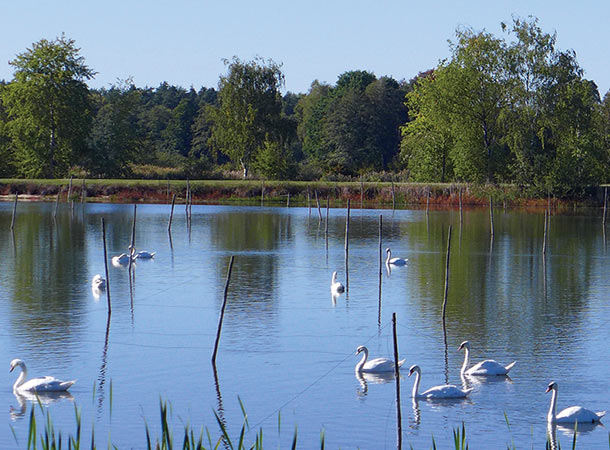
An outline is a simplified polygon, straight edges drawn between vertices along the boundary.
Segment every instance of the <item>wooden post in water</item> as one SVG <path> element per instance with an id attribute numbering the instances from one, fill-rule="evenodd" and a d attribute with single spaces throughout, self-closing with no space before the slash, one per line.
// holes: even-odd
<path id="1" fill-rule="evenodd" d="M 428 215 L 429 211 L 430 193 L 429 189 L 426 189 L 426 215 Z"/>
<path id="2" fill-rule="evenodd" d="M 227 303 L 228 289 L 234 260 L 234 256 L 231 256 L 228 270 L 226 282 L 224 290 L 224 297 L 221 309 L 218 325 L 217 332 L 212 359 L 212 364 L 215 365 L 218 347 L 219 343 L 226 304 Z"/>
<path id="3" fill-rule="evenodd" d="M 59 186 L 57 195 L 55 205 L 53 217 L 55 221 L 57 215 L 58 207 L 60 196 L 61 190 L 61 186 Z"/>
<path id="4" fill-rule="evenodd" d="M 494 222 L 493 203 L 493 199 L 490 194 L 489 198 L 490 216 L 490 226 L 491 240 L 493 240 L 494 236 Z"/>
<path id="5" fill-rule="evenodd" d="M 360 205 L 360 209 L 363 209 L 363 199 L 364 191 L 362 177 L 360 177 L 360 201 L 361 199 Z"/>
<path id="6" fill-rule="evenodd" d="M 290 207 L 290 192 L 288 192 L 287 197 L 287 205 L 285 206 Z"/>
<path id="7" fill-rule="evenodd" d="M 446 306 L 448 297 L 449 279 L 450 257 L 451 243 L 452 227 L 450 224 L 449 226 L 446 257 L 445 278 L 444 296 L 442 308 L 442 313 L 443 327 L 445 326 Z"/>
<path id="8" fill-rule="evenodd" d="M 396 314 L 395 311 L 392 315 L 393 332 L 394 354 L 394 368 L 396 384 L 396 400 L 397 422 L 397 449 L 401 450 L 402 446 L 402 421 L 401 412 L 400 389 L 400 375 L 398 363 L 399 359 L 398 352 L 398 348 L 396 326 Z"/>
<path id="9" fill-rule="evenodd" d="M 110 288 L 108 265 L 107 249 L 106 244 L 106 237 L 105 222 L 103 216 L 101 220 L 102 224 L 102 233 L 103 241 L 104 261 L 105 273 L 106 285 L 107 301 L 108 311 L 108 315 L 110 318 L 111 312 Z"/>
<path id="10" fill-rule="evenodd" d="M 395 208 L 395 190 L 394 183 L 392 180 L 391 185 L 392 201 L 393 211 Z"/>
<path id="11" fill-rule="evenodd" d="M 174 207 L 175 203 L 176 195 L 175 192 L 172 197 L 171 209 L 168 226 L 168 233 L 171 233 L 171 228 L 173 216 Z"/>
<path id="12" fill-rule="evenodd" d="M 603 216 L 602 223 L 605 228 L 606 221 L 607 203 L 607 186 L 604 190 L 604 197 Z"/>
<path id="13" fill-rule="evenodd" d="M 311 215 L 311 198 L 310 191 L 310 187 L 308 184 L 307 189 L 307 200 L 308 210 L 308 214 Z"/>
<path id="14" fill-rule="evenodd" d="M 15 196 L 13 209 L 11 223 L 10 229 L 13 231 L 16 217 L 16 213 L 18 198 L 18 193 L 16 193 Z"/>
<path id="15" fill-rule="evenodd" d="M 81 204 L 83 204 L 86 196 L 86 184 L 85 179 L 82 179 L 81 196 Z"/>
<path id="16" fill-rule="evenodd" d="M 348 199 L 347 208 L 346 224 L 345 237 L 345 257 L 346 279 L 346 292 L 349 292 L 349 274 L 348 270 L 349 248 L 349 235 L 350 213 L 350 199 Z"/>
<path id="17" fill-rule="evenodd" d="M 72 191 L 73 175 L 71 175 L 70 178 L 69 183 L 69 187 L 67 196 L 66 201 L 67 202 L 69 201 L 71 197 Z"/>
<path id="18" fill-rule="evenodd" d="M 319 217 L 319 221 L 323 220 L 322 219 L 322 216 L 320 206 L 317 190 L 314 191 L 315 195 L 315 196 L 317 207 Z"/>
<path id="19" fill-rule="evenodd" d="M 190 183 L 188 178 L 187 177 L 185 191 L 186 189 L 185 196 L 185 212 L 187 221 L 188 223 L 189 213 L 189 209 L 190 189 Z"/>
<path id="20" fill-rule="evenodd" d="M 350 214 L 350 199 L 348 199 L 347 210 L 346 220 L 345 239 L 345 256 L 346 260 L 348 259 L 349 245 L 349 234 Z"/>
<path id="21" fill-rule="evenodd" d="M 379 268 L 378 279 L 379 283 L 378 290 L 378 326 L 382 325 L 381 324 L 381 316 L 382 294 L 382 264 L 383 259 L 382 252 L 382 225 L 383 221 L 380 213 L 379 218 Z"/>
<path id="22" fill-rule="evenodd" d="M 329 213 L 329 196 L 327 196 L 326 201 L 326 212 L 325 231 L 325 236 L 327 240 L 328 235 L 328 231 Z"/>
<path id="23" fill-rule="evenodd" d="M 463 222 L 463 218 L 462 199 L 462 189 L 460 186 L 459 193 L 459 204 L 460 222 L 460 226 L 461 228 Z"/>
<path id="24" fill-rule="evenodd" d="M 136 228 L 137 206 L 137 204 L 134 204 L 133 218 L 132 231 L 130 249 L 130 251 L 129 270 L 131 270 L 133 262 L 132 254 L 135 252 L 135 246 Z M 131 277 L 131 272 L 129 272 L 129 273 Z"/>
<path id="25" fill-rule="evenodd" d="M 546 254 L 546 243 L 547 241 L 548 223 L 549 218 L 548 211 L 549 210 L 545 210 L 544 221 L 544 225 L 543 240 L 542 253 L 544 257 Z"/>

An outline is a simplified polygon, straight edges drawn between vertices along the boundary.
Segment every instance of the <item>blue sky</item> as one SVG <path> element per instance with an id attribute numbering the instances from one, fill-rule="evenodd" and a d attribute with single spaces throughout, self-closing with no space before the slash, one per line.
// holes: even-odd
<path id="1" fill-rule="evenodd" d="M 210 1 L 196 0 L 157 1 L 111 0 L 93 2 L 86 0 L 29 1 L 23 0 L 3 3 L 0 33 L 0 79 L 11 80 L 13 71 L 7 62 L 42 38 L 53 39 L 63 33 L 75 40 L 88 65 L 99 74 L 89 83 L 93 87 L 107 87 L 117 80 L 132 77 L 136 85 L 156 87 L 162 82 L 185 87 L 217 87 L 219 75 L 226 72 L 222 59 L 236 56 L 247 61 L 258 55 L 283 64 L 287 91 L 307 92 L 313 79 L 334 84 L 339 74 L 349 70 L 369 70 L 378 76 L 389 75 L 397 79 L 410 79 L 419 72 L 434 67 L 440 59 L 449 56 L 447 40 L 454 37 L 456 26 L 467 26 L 501 35 L 500 22 L 510 22 L 513 15 L 537 17 L 544 32 L 557 32 L 558 49 L 574 49 L 587 78 L 596 82 L 602 96 L 610 89 L 608 74 L 610 62 L 610 0 L 576 2 L 564 0 L 410 1 L 312 0 L 308 1 L 270 0 L 249 1 L 235 0 Z"/>

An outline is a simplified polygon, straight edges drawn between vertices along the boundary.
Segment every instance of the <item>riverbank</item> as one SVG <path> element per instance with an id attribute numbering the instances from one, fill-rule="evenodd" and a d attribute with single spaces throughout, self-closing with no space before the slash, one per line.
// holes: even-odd
<path id="1" fill-rule="evenodd" d="M 405 207 L 410 205 L 439 206 L 459 206 L 460 202 L 468 206 L 480 206 L 489 205 L 490 200 L 505 207 L 527 207 L 546 206 L 550 201 L 554 207 L 567 206 L 603 206 L 604 196 L 604 187 L 593 190 L 588 198 L 581 199 L 531 198 L 526 190 L 514 185 L 478 185 L 462 183 L 431 183 L 351 182 L 325 182 L 238 180 L 193 180 L 189 182 L 182 180 L 140 180 L 56 179 L 48 180 L 0 179 L 0 200 L 12 200 L 17 193 L 22 200 L 40 201 L 55 200 L 59 193 L 61 200 L 88 201 L 122 203 L 171 203 L 174 193 L 178 203 L 185 203 L 188 185 L 190 186 L 192 203 L 198 204 L 213 203 L 306 204 L 316 205 L 316 196 L 321 205 L 325 205 L 327 197 L 332 206 L 345 205 L 349 199 L 353 206 L 382 207 Z"/>

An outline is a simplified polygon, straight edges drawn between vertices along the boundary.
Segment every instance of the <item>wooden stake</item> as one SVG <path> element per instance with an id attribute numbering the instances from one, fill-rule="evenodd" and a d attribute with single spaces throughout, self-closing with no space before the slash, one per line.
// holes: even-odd
<path id="1" fill-rule="evenodd" d="M 494 221 L 493 204 L 493 200 L 491 196 L 489 197 L 490 217 L 490 228 L 491 238 L 493 241 L 494 235 Z"/>
<path id="2" fill-rule="evenodd" d="M 287 197 L 287 205 L 285 206 L 290 207 L 290 192 L 288 192 Z"/>
<path id="3" fill-rule="evenodd" d="M 346 224 L 345 235 L 345 254 L 346 276 L 346 291 L 349 291 L 349 276 L 347 268 L 348 268 L 349 246 L 349 235 L 350 213 L 350 199 L 348 199 L 347 208 Z"/>
<path id="4" fill-rule="evenodd" d="M 70 176 L 69 185 L 68 194 L 66 200 L 67 203 L 70 200 L 72 192 L 73 175 Z"/>
<path id="5" fill-rule="evenodd" d="M 102 234 L 103 240 L 104 262 L 105 271 L 106 287 L 107 299 L 108 313 L 109 318 L 111 314 L 110 286 L 108 264 L 107 250 L 106 243 L 106 237 L 105 222 L 103 216 L 101 220 L 102 222 Z"/>
<path id="6" fill-rule="evenodd" d="M 322 216 L 320 206 L 317 190 L 314 191 L 315 195 L 315 196 L 317 207 L 319 217 L 319 221 L 323 220 L 322 219 Z"/>
<path id="7" fill-rule="evenodd" d="M 360 209 L 363 209 L 363 196 L 364 192 L 363 185 L 362 176 L 360 179 L 360 198 L 361 200 L 360 205 Z"/>
<path id="8" fill-rule="evenodd" d="M 12 216 L 10 229 L 13 231 L 16 217 L 16 213 L 18 198 L 18 193 L 16 193 L 14 203 Z"/>
<path id="9" fill-rule="evenodd" d="M 427 189 L 426 192 L 426 215 L 428 215 L 429 211 L 430 193 L 429 189 Z"/>
<path id="10" fill-rule="evenodd" d="M 547 240 L 548 224 L 549 217 L 548 210 L 545 210 L 544 221 L 544 225 L 543 240 L 542 253 L 544 257 L 546 254 L 546 244 Z"/>
<path id="11" fill-rule="evenodd" d="M 328 236 L 329 214 L 329 198 L 327 195 L 326 202 L 326 215 L 325 228 L 325 232 L 326 240 Z"/>
<path id="12" fill-rule="evenodd" d="M 460 222 L 460 226 L 461 228 L 463 222 L 463 218 L 462 199 L 462 190 L 460 187 L 459 194 L 459 204 Z"/>
<path id="13" fill-rule="evenodd" d="M 137 207 L 136 203 L 135 205 L 134 203 L 133 222 L 132 226 L 131 245 L 130 256 L 129 265 L 129 269 L 133 268 L 132 267 L 133 261 L 132 254 L 135 250 L 136 225 Z M 131 277 L 131 271 L 130 273 L 129 271 L 130 275 Z"/>
<path id="14" fill-rule="evenodd" d="M 450 224 L 449 226 L 446 257 L 445 278 L 444 296 L 442 308 L 442 313 L 443 327 L 445 324 L 446 306 L 448 297 L 449 279 L 450 257 L 451 243 L 452 227 Z"/>
<path id="15" fill-rule="evenodd" d="M 170 216 L 168 226 L 168 232 L 171 233 L 171 228 L 173 216 L 174 207 L 175 203 L 176 195 L 174 192 L 172 199 Z"/>
<path id="16" fill-rule="evenodd" d="M 263 206 L 264 202 L 264 183 L 262 183 L 261 188 L 261 206 Z"/>
<path id="17" fill-rule="evenodd" d="M 382 225 L 383 221 L 380 213 L 379 218 L 379 262 L 378 285 L 378 326 L 381 326 L 381 320 L 382 298 L 382 264 L 383 259 L 382 254 Z"/>
<path id="18" fill-rule="evenodd" d="M 56 219 L 58 208 L 59 201 L 60 197 L 61 189 L 61 185 L 58 189 L 58 191 L 56 199 L 54 211 L 53 218 Z"/>
<path id="19" fill-rule="evenodd" d="M 395 189 L 393 181 L 391 183 L 392 201 L 393 211 L 395 208 Z"/>
<path id="20" fill-rule="evenodd" d="M 606 221 L 607 203 L 607 188 L 605 188 L 604 191 L 604 200 L 603 213 L 603 217 L 602 222 L 604 227 L 605 227 Z"/>
<path id="21" fill-rule="evenodd" d="M 396 387 L 396 397 L 397 419 L 397 449 L 400 450 L 402 447 L 402 421 L 401 412 L 400 389 L 400 376 L 398 363 L 399 359 L 398 354 L 398 347 L 396 327 L 396 313 L 394 312 L 392 316 L 393 332 L 394 352 L 394 356 Z"/>
<path id="22" fill-rule="evenodd" d="M 84 201 L 86 196 L 86 184 L 85 179 L 82 179 L 81 196 L 81 204 L 85 202 Z"/>
<path id="23" fill-rule="evenodd" d="M 221 309 L 217 331 L 214 349 L 212 357 L 212 364 L 215 365 L 217 353 L 221 332 L 224 315 L 226 304 L 227 303 L 228 289 L 234 260 L 234 256 L 231 256 L 230 260 L 224 292 L 224 297 Z"/>
<path id="24" fill-rule="evenodd" d="M 307 200 L 308 210 L 308 214 L 311 215 L 311 199 L 310 190 L 310 186 L 307 186 Z"/>

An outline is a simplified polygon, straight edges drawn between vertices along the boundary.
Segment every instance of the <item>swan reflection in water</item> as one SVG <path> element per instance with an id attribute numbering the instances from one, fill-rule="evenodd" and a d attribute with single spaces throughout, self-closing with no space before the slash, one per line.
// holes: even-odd
<path id="1" fill-rule="evenodd" d="M 504 376 L 497 376 L 493 377 L 485 376 L 467 375 L 462 373 L 460 375 L 462 384 L 464 389 L 467 389 L 481 386 L 485 384 L 509 383 L 513 385 L 513 380 L 508 375 Z"/>
<path id="2" fill-rule="evenodd" d="M 360 384 L 360 388 L 357 389 L 357 393 L 358 397 L 366 397 L 368 390 L 368 384 L 385 384 L 390 382 L 394 380 L 395 376 L 394 372 L 373 373 L 361 372 L 355 372 L 356 377 Z"/>
<path id="3" fill-rule="evenodd" d="M 578 424 L 574 423 L 560 423 L 562 424 L 547 422 L 547 439 L 551 450 L 561 450 L 560 442 L 557 439 L 557 429 L 572 441 L 576 431 L 577 435 L 583 434 L 588 434 L 598 427 L 605 427 L 601 422 L 587 423 L 582 423 Z"/>
<path id="4" fill-rule="evenodd" d="M 30 402 L 34 405 L 39 403 L 44 406 L 50 406 L 51 404 L 59 402 L 63 400 L 68 400 L 73 401 L 74 397 L 68 391 L 44 392 L 35 392 L 20 390 L 14 390 L 13 392 L 18 403 L 18 408 L 16 408 L 11 405 L 9 411 L 11 420 L 15 421 L 20 419 L 27 413 L 27 403 Z"/>

